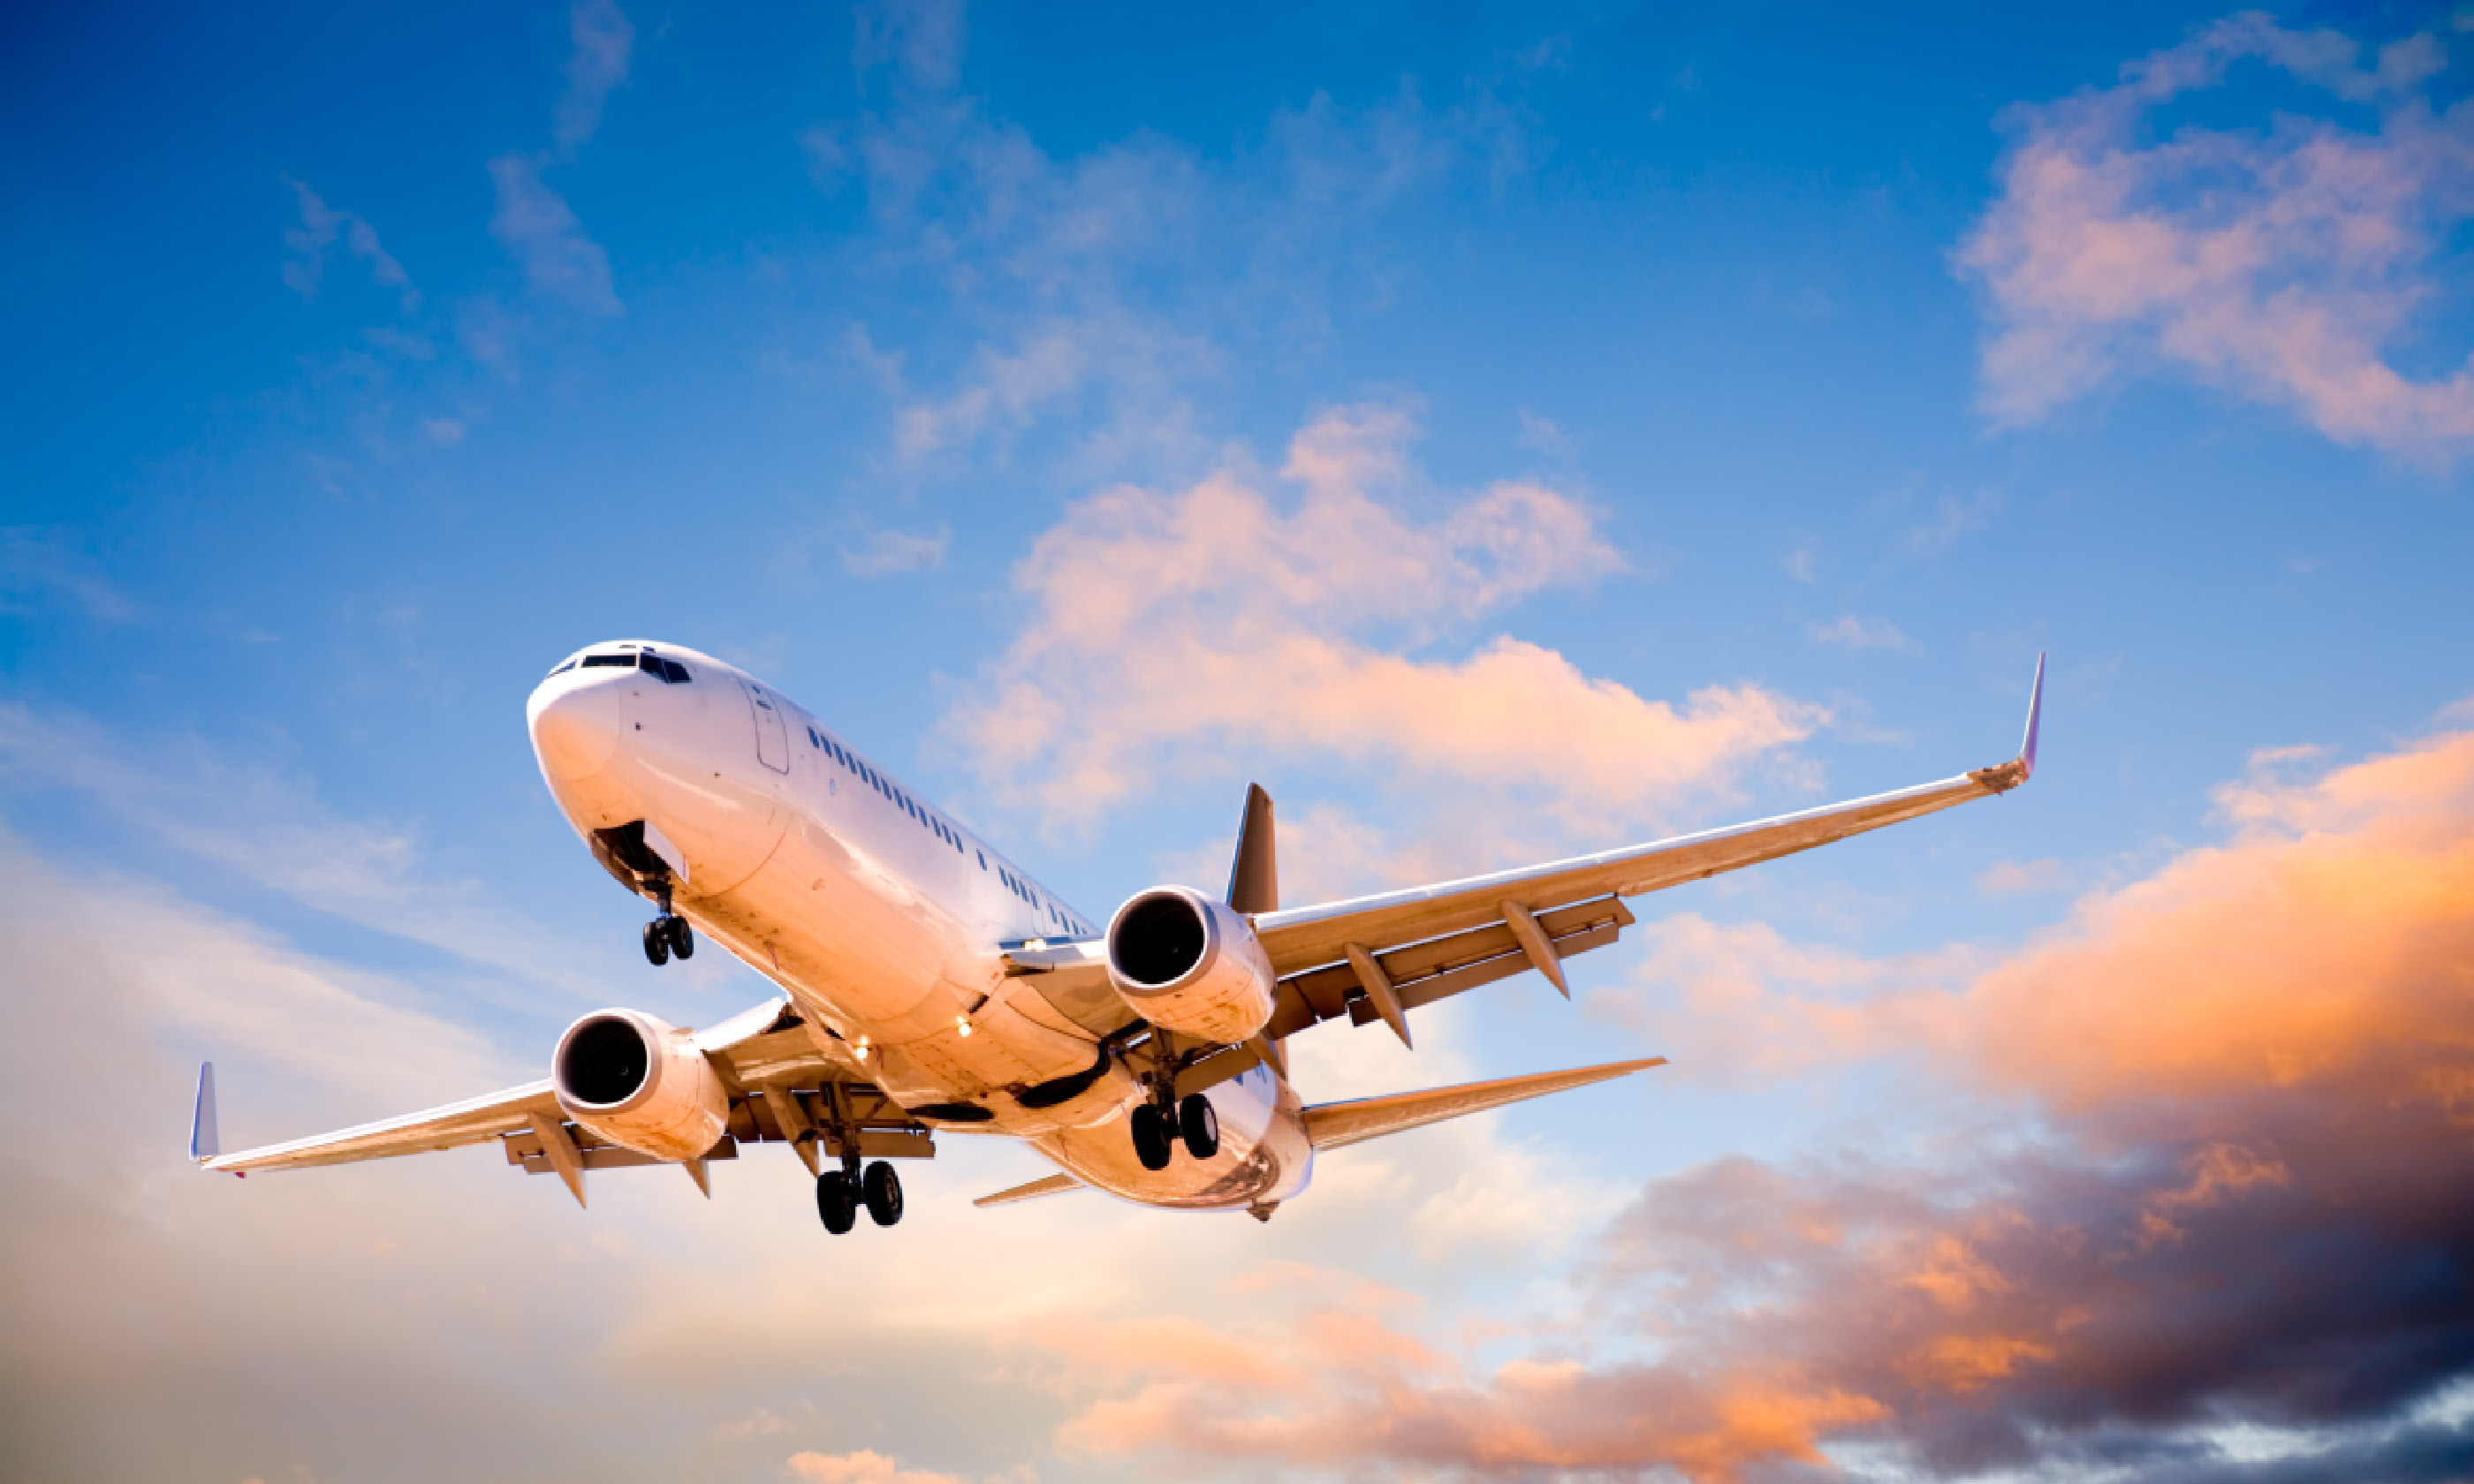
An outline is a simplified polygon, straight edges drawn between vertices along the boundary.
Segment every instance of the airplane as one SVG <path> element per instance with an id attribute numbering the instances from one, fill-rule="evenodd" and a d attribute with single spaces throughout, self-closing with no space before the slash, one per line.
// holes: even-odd
<path id="1" fill-rule="evenodd" d="M 585 1014 L 558 1039 L 546 1078 L 454 1104 L 238 1153 L 221 1153 L 212 1063 L 201 1066 L 189 1156 L 204 1168 L 241 1175 L 497 1143 L 508 1164 L 559 1178 L 581 1206 L 589 1171 L 675 1163 L 710 1197 L 709 1165 L 757 1142 L 787 1142 L 813 1178 L 818 1215 L 831 1233 L 901 1220 L 905 1193 L 892 1161 L 933 1157 L 939 1135 L 1009 1135 L 1044 1156 L 1055 1172 L 975 1201 L 983 1208 L 1088 1188 L 1151 1208 L 1270 1216 L 1307 1187 L 1316 1153 L 1666 1065 L 1657 1057 L 1309 1106 L 1289 1079 L 1286 1040 L 1327 1019 L 1382 1025 L 1410 1046 L 1412 1010 L 1533 969 L 1569 999 L 1564 959 L 1609 945 L 1636 921 L 1624 898 L 1735 870 L 2014 789 L 2033 773 L 2045 673 L 2039 655 L 2022 750 L 2009 761 L 1914 787 L 1734 826 L 1442 883 L 1295 909 L 1279 905 L 1272 799 L 1250 786 L 1225 890 L 1165 884 L 1133 893 L 1103 925 L 1081 915 L 965 825 L 910 790 L 815 716 L 745 671 L 688 647 L 641 639 L 591 645 L 561 661 L 530 695 L 526 717 L 541 771 L 556 802 L 602 868 L 656 909 L 641 939 L 655 967 L 714 941 L 780 989 L 774 998 L 699 1031 L 626 1007 Z"/>

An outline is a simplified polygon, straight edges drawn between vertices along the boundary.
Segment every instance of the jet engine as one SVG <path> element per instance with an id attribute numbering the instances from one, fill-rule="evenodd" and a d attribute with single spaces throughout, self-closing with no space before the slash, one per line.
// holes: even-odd
<path id="1" fill-rule="evenodd" d="M 1260 1032 L 1273 1014 L 1275 987 L 1273 971 L 1248 918 L 1190 888 L 1163 887 L 1138 894 L 1124 904 L 1110 922 L 1105 938 L 1107 974 L 1116 993 L 1143 1018 L 1165 1030 L 1220 1043 L 1239 1042 Z"/>
<path id="2" fill-rule="evenodd" d="M 563 1035 L 554 1053 L 552 1084 L 559 1104 L 576 1123 L 610 1142 L 666 1161 L 695 1160 L 712 1149 L 725 1131 L 730 1099 L 714 1067 L 694 1044 L 691 1033 L 641 1012 L 610 1008 L 578 1018 Z"/>

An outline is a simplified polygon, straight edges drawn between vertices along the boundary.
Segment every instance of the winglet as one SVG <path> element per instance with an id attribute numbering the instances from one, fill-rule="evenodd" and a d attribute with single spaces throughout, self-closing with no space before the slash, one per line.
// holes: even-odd
<path id="1" fill-rule="evenodd" d="M 203 1164 L 221 1154 L 215 1097 L 213 1069 L 210 1061 L 201 1064 L 194 1110 L 190 1150 L 191 1161 Z"/>
<path id="2" fill-rule="evenodd" d="M 2031 777 L 2035 764 L 2041 715 L 2041 698 L 2047 655 L 2040 651 L 2031 690 L 2030 703 L 2020 757 L 2020 778 L 2022 783 Z"/>
<path id="3" fill-rule="evenodd" d="M 1990 793 L 2004 793 L 2024 783 L 2031 777 L 2035 764 L 2040 731 L 2042 690 L 2045 672 L 2046 656 L 2040 652 L 2031 691 L 2027 720 L 2020 753 L 2014 758 L 1998 765 L 1972 771 L 1967 777 Z"/>

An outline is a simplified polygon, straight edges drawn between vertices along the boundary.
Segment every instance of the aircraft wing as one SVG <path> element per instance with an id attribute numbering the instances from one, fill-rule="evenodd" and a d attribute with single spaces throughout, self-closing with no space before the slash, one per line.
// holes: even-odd
<path id="1" fill-rule="evenodd" d="M 1620 899 L 1783 856 L 2016 788 L 2033 773 L 2045 662 L 2039 658 L 2022 751 L 2007 762 L 1910 788 L 1729 827 L 1476 877 L 1256 917 L 1257 930 L 1282 986 L 1267 1037 L 1276 1039 L 1344 1014 L 1361 1025 L 1380 1018 L 1408 1041 L 1404 1011 L 1535 967 L 1568 994 L 1559 963 L 1564 957 L 1611 943 L 1635 919 Z"/>
<path id="2" fill-rule="evenodd" d="M 829 1052 L 809 1035 L 785 998 L 776 998 L 694 1035 L 732 1095 L 730 1131 L 707 1159 L 735 1159 L 740 1141 L 788 1140 L 813 1166 L 819 1143 L 830 1143 L 824 1099 L 838 1099 L 859 1134 L 861 1150 L 873 1158 L 933 1155 L 931 1136 L 878 1089 L 860 1063 L 837 1045 Z M 607 1143 L 567 1121 L 548 1078 L 413 1113 L 229 1154 L 220 1152 L 212 1066 L 202 1066 L 191 1155 L 206 1169 L 236 1173 L 346 1163 L 498 1141 L 510 1161 L 532 1172 L 560 1174 L 580 1200 L 583 1170 L 663 1162 Z"/>

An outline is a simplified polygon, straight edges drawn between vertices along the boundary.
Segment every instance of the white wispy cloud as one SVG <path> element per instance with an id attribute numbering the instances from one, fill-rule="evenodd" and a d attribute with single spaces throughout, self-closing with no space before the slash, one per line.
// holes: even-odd
<path id="1" fill-rule="evenodd" d="M 591 967 L 529 924 L 492 904 L 483 883 L 449 877 L 428 861 L 418 836 L 404 828 L 342 816 L 294 780 L 191 742 L 159 738 L 137 750 L 83 716 L 0 702 L 0 790 L 61 790 L 198 859 L 346 921 L 551 985 L 581 1001 L 603 993 Z"/>
<path id="2" fill-rule="evenodd" d="M 843 568 L 856 576 L 869 577 L 939 568 L 944 564 L 951 533 L 949 527 L 940 526 L 931 535 L 915 535 L 890 530 L 875 532 L 858 545 L 842 550 Z"/>
<path id="3" fill-rule="evenodd" d="M 618 315 L 624 308 L 615 289 L 607 251 L 587 232 L 565 198 L 543 180 L 545 170 L 570 160 L 598 129 L 609 93 L 626 80 L 634 36 L 633 27 L 612 0 L 576 0 L 569 15 L 573 50 L 565 69 L 566 85 L 554 110 L 552 148 L 542 153 L 509 153 L 489 162 L 496 204 L 489 227 L 516 259 L 536 292 L 570 308 L 594 315 Z"/>
<path id="4" fill-rule="evenodd" d="M 285 231 L 283 239 L 294 254 L 282 268 L 285 283 L 305 298 L 314 298 L 323 283 L 327 257 L 339 239 L 352 255 L 367 264 L 373 283 L 399 291 L 400 310 L 408 316 L 418 311 L 424 299 L 401 266 L 383 247 L 373 226 L 355 213 L 333 208 L 309 185 L 286 176 L 285 180 L 295 192 L 301 224 Z"/>
<path id="5" fill-rule="evenodd" d="M 1856 650 L 1884 650 L 1912 651 L 1917 647 L 1898 627 L 1885 618 L 1871 618 L 1849 614 L 1828 624 L 1812 624 L 1807 631 L 1813 641 Z"/>
<path id="6" fill-rule="evenodd" d="M 615 291 L 606 250 L 588 235 L 563 197 L 543 182 L 536 157 L 512 154 L 489 162 L 497 203 L 490 229 L 513 254 L 537 291 L 576 310 L 604 315 L 619 313 L 623 307 Z"/>

